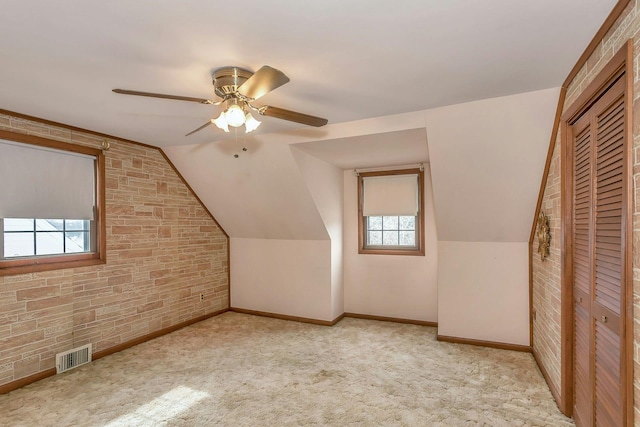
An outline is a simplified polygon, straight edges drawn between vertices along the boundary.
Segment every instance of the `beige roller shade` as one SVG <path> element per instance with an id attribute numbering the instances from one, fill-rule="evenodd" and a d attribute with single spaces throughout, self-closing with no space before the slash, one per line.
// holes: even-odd
<path id="1" fill-rule="evenodd" d="M 392 175 L 368 177 L 363 177 L 363 216 L 397 216 L 416 216 L 418 213 L 418 174 L 410 174 L 408 175 Z"/>
<path id="2" fill-rule="evenodd" d="M 95 182 L 95 157 L 86 155 L 25 144 L 0 140 L 0 218 L 82 219 L 93 219 Z"/>

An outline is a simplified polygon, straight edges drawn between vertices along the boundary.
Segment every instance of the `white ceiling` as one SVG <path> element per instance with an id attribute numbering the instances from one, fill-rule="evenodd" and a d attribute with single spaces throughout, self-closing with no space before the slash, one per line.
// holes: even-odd
<path id="1" fill-rule="evenodd" d="M 396 166 L 420 163 L 427 163 L 429 159 L 428 153 L 426 127 L 392 132 L 388 132 L 308 142 L 295 144 L 295 147 L 342 169 L 363 169 L 384 166 Z"/>
<path id="2" fill-rule="evenodd" d="M 113 94 L 110 89 L 119 88 L 209 98 L 213 96 L 210 73 L 218 67 L 234 65 L 254 70 L 266 64 L 284 71 L 292 81 L 262 98 L 260 102 L 324 117 L 334 124 L 419 110 L 559 86 L 613 6 L 615 0 L 399 0 L 327 0 L 314 2 L 291 0 L 246 0 L 239 2 L 200 0 L 110 1 L 60 0 L 47 2 L 6 1 L 0 9 L 0 92 L 1 108 L 159 146 L 198 144 L 232 137 L 212 127 L 187 138 L 183 136 L 217 114 L 219 107 Z M 264 117 L 261 134 L 285 132 L 302 126 Z"/>

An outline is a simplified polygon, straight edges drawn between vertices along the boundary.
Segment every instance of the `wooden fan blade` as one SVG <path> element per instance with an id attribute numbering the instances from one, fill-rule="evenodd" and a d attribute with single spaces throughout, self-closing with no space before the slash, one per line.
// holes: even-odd
<path id="1" fill-rule="evenodd" d="M 120 89 L 113 89 L 113 92 L 120 94 L 132 95 L 159 98 L 195 102 L 203 104 L 210 104 L 217 105 L 220 103 L 215 103 L 208 99 L 180 96 L 171 95 L 154 93 L 145 92 Z"/>
<path id="2" fill-rule="evenodd" d="M 214 122 L 211 120 L 206 123 L 198 128 L 192 131 L 185 135 L 186 136 L 188 136 L 199 131 L 212 124 Z"/>
<path id="3" fill-rule="evenodd" d="M 329 122 L 327 119 L 292 111 L 270 106 L 264 106 L 259 109 L 259 113 L 262 115 L 299 123 L 316 127 L 320 127 L 325 125 Z"/>
<path id="4" fill-rule="evenodd" d="M 239 93 L 249 98 L 257 99 L 269 92 L 285 84 L 290 81 L 288 77 L 285 74 L 278 70 L 268 66 L 263 66 L 238 88 Z"/>

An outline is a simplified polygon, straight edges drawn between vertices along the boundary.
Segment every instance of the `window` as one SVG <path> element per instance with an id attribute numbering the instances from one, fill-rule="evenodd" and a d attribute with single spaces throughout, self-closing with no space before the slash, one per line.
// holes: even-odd
<path id="1" fill-rule="evenodd" d="M 358 173 L 359 236 L 359 253 L 366 254 L 411 255 L 424 255 L 424 209 L 423 194 L 424 180 L 423 171 L 419 169 L 407 169 L 388 171 Z"/>
<path id="2" fill-rule="evenodd" d="M 15 274 L 105 263 L 104 178 L 104 155 L 97 149 L 69 144 L 38 137 L 0 131 L 0 191 L 0 275 Z"/>
<path id="3" fill-rule="evenodd" d="M 416 236 L 416 216 L 366 216 L 366 242 L 367 246 L 398 246 L 415 247 L 417 239 Z"/>
<path id="4" fill-rule="evenodd" d="M 4 218 L 3 223 L 3 255 L 5 259 L 18 257 L 78 253 L 86 253 L 91 251 L 91 242 L 95 240 L 92 234 L 89 220 L 43 219 L 30 219 Z"/>

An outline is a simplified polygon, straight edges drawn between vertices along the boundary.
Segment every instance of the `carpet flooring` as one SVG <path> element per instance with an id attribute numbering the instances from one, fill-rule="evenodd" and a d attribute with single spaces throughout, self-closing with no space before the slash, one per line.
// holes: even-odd
<path id="1" fill-rule="evenodd" d="M 221 315 L 63 373 L 0 396 L 0 425 L 5 426 L 127 426 L 525 426 L 574 426 L 573 422 L 559 412 L 531 354 L 440 342 L 436 341 L 436 328 L 348 318 L 331 327 L 319 326 L 229 312 Z"/>

